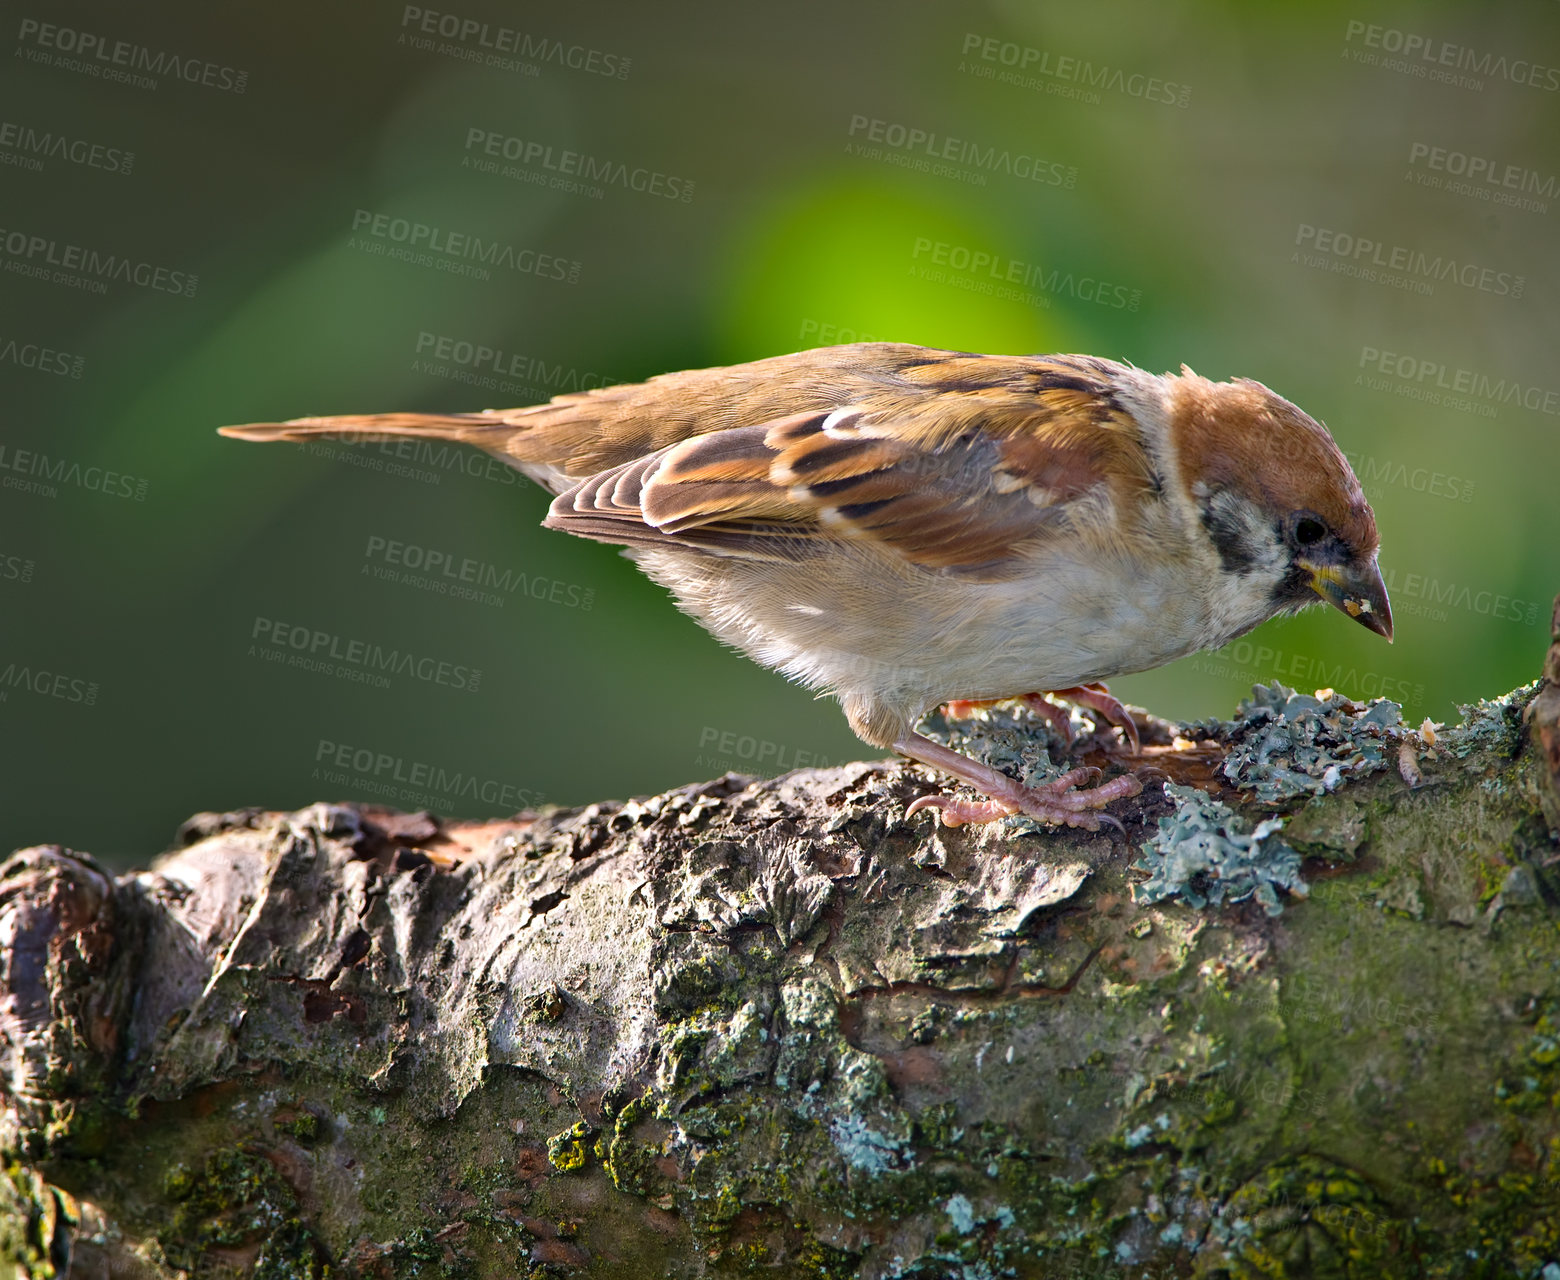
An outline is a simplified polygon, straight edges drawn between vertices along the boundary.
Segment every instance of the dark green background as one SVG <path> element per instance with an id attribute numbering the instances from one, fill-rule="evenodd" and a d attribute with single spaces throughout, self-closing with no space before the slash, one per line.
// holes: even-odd
<path id="1" fill-rule="evenodd" d="M 864 755 L 836 709 L 717 645 L 609 548 L 542 531 L 543 492 L 423 463 L 410 478 L 287 447 L 260 448 L 217 438 L 220 423 L 379 409 L 463 410 L 543 398 L 559 385 L 537 377 L 494 391 L 416 368 L 420 332 L 521 353 L 569 376 L 634 380 L 672 369 L 746 360 L 854 335 L 990 351 L 1086 351 L 1160 368 L 1259 378 L 1326 421 L 1359 467 L 1377 512 L 1399 628 L 1394 647 L 1323 610 L 1265 627 L 1233 652 L 1118 681 L 1118 692 L 1176 717 L 1227 714 L 1252 676 L 1400 695 L 1411 717 L 1453 718 L 1453 703 L 1521 683 L 1537 670 L 1556 574 L 1555 365 L 1560 93 L 1489 73 L 1466 87 L 1369 62 L 1371 24 L 1468 57 L 1560 65 L 1560 6 L 1132 4 L 563 6 L 450 0 L 444 12 L 629 62 L 625 79 L 527 57 L 536 75 L 408 46 L 400 5 L 9 7 L 0 120 L 135 155 L 129 175 L 57 158 L 0 165 L 4 228 L 199 275 L 193 298 L 115 282 L 101 295 L 15 272 L 36 257 L 0 253 L 0 339 L 80 356 L 79 378 L 0 359 L 1 444 L 145 479 L 144 500 L 108 496 L 64 479 L 52 495 L 0 488 L 0 776 L 3 843 L 60 841 L 122 863 L 145 861 L 190 811 L 376 796 L 366 781 L 316 775 L 322 739 L 567 803 L 650 792 L 720 771 Z M 401 678 L 384 690 L 264 661 L 249 652 L 257 616 L 481 669 L 477 694 Z M 487 283 L 371 254 L 352 242 L 356 209 L 403 217 L 581 262 L 576 285 L 500 270 Z M 461 163 L 474 126 L 693 182 L 687 203 L 607 184 L 601 199 L 474 171 Z M 33 60 L 26 18 L 248 72 L 243 94 L 163 76 L 148 89 Z M 1428 296 L 1297 260 L 1308 225 L 1523 279 L 1521 297 L 1441 280 Z M 371 536 L 446 550 L 561 589 L 563 604 L 514 591 L 500 609 L 366 575 Z M 856 116 L 1040 159 L 1070 187 L 968 165 L 949 176 L 852 153 Z M 1537 409 L 1484 397 L 1461 407 L 1414 398 L 1415 381 L 1361 368 L 1367 347 L 1537 389 Z M 1028 299 L 981 292 L 968 270 L 926 280 L 921 241 L 1059 273 Z M 1415 143 L 1533 173 L 1530 209 L 1492 199 L 1506 188 L 1437 189 Z M 1004 84 L 969 36 L 1030 50 L 1032 84 Z M 1185 106 L 1133 95 L 1134 75 L 1185 87 Z M 1049 92 L 1105 70 L 1097 102 Z M 446 794 L 445 812 L 498 813 L 505 804 Z M 1118 285 L 1101 305 L 1082 280 Z"/>

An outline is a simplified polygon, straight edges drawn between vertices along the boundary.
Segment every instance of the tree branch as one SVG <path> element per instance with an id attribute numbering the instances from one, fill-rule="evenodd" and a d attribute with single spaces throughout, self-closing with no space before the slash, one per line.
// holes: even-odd
<path id="1" fill-rule="evenodd" d="M 1560 1275 L 1560 874 L 1560 646 L 1539 684 L 1472 710 L 1463 728 L 1433 736 L 1364 720 L 1366 708 L 1282 702 L 1216 729 L 1145 725 L 1155 763 L 1235 805 L 1244 825 L 1149 789 L 1121 812 L 1129 839 L 1011 825 L 950 831 L 903 811 L 932 781 L 902 763 L 859 764 L 758 781 L 732 775 L 646 800 L 468 823 L 342 804 L 197 816 L 153 871 L 114 879 L 87 856 L 48 846 L 20 851 L 0 871 L 0 1063 L 9 1176 L 0 1182 L 0 1247 L 25 1276 L 449 1275 L 1302 1276 Z M 962 732 L 991 759 L 1034 763 L 1038 727 L 1000 711 Z M 1289 818 L 1281 834 L 1252 831 L 1275 812 Z"/>

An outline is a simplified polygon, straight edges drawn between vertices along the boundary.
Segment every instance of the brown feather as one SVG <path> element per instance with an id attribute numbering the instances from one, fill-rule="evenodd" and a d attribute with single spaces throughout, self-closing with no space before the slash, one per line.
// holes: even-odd
<path id="1" fill-rule="evenodd" d="M 1024 551 L 1065 528 L 1068 501 L 1091 493 L 1111 502 L 1130 503 L 1149 491 L 1147 459 L 1130 417 L 1112 417 L 1113 430 L 1063 417 L 1054 407 L 1041 414 L 990 416 L 989 399 L 953 391 L 923 394 L 900 408 L 899 416 L 863 411 L 849 427 L 858 434 L 837 435 L 851 415 L 811 414 L 701 435 L 583 482 L 553 503 L 548 526 L 614 541 L 638 521 L 675 536 L 679 545 L 734 554 L 731 533 L 740 528 L 742 546 L 759 547 L 767 559 L 789 536 L 794 553 L 805 555 L 805 543 L 826 537 L 872 542 L 922 567 L 1002 575 L 1017 568 Z M 961 425 L 962 433 L 934 449 L 911 442 L 948 436 L 940 420 L 950 412 Z M 637 487 L 631 493 L 618 476 L 633 475 Z M 972 398 L 988 415 L 971 413 Z"/>

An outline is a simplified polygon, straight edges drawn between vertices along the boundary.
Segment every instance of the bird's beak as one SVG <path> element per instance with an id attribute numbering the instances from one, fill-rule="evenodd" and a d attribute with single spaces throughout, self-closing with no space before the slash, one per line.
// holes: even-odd
<path id="1" fill-rule="evenodd" d="M 1309 585 L 1325 600 L 1389 642 L 1393 640 L 1393 625 L 1387 591 L 1374 556 L 1368 563 L 1344 566 L 1312 564 L 1303 560 L 1299 562 L 1311 575 Z"/>

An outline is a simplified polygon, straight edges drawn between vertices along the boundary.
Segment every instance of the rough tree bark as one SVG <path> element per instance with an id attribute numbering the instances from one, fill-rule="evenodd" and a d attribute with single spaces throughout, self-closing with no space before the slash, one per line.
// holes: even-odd
<path id="1" fill-rule="evenodd" d="M 113 879 L 87 856 L 48 846 L 20 851 L 0 871 L 0 1146 L 0 1249 L 25 1276 L 956 1276 L 1560 1276 L 1560 642 L 1539 684 L 1471 710 L 1463 728 L 1438 735 L 1369 728 L 1391 767 L 1326 777 L 1326 795 L 1279 805 L 1256 772 L 1233 782 L 1225 759 L 1251 725 L 1149 730 L 1160 765 L 1258 817 L 1282 811 L 1310 891 L 1272 916 L 1203 869 L 1154 903 L 1133 863 L 1173 806 L 1157 785 L 1122 810 L 1128 838 L 1072 831 L 945 830 L 903 811 L 932 781 L 902 763 L 867 763 L 756 782 L 731 775 L 650 799 L 471 824 L 344 805 L 198 816 L 152 871 Z M 1023 729 L 998 719 L 991 743 Z"/>

